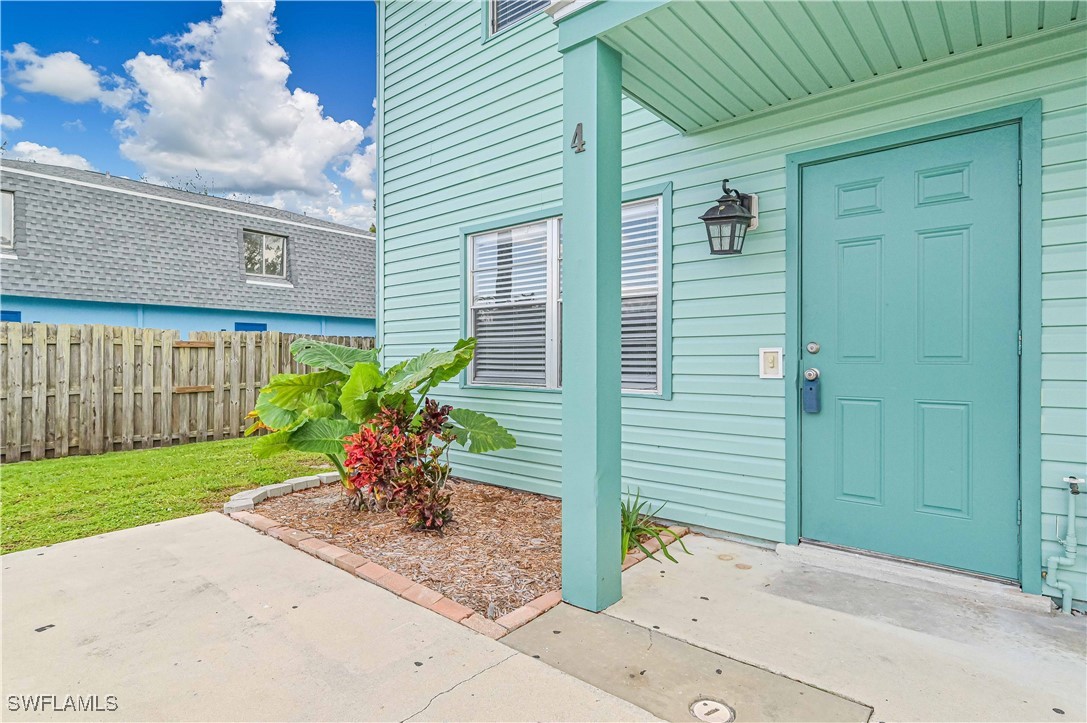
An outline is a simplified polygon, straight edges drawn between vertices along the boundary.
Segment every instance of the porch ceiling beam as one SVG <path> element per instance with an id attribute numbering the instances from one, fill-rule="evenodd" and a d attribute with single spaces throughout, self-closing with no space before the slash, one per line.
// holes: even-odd
<path id="1" fill-rule="evenodd" d="M 568 50 L 654 10 L 666 4 L 669 0 L 598 0 L 581 9 L 556 21 L 559 29 L 558 50 L 564 53 Z"/>
<path id="2" fill-rule="evenodd" d="M 563 53 L 563 119 L 564 133 L 563 178 L 562 457 L 562 597 L 572 605 L 599 612 L 621 597 L 620 503 L 621 479 L 620 269 L 621 265 L 621 56 L 595 37 Z"/>

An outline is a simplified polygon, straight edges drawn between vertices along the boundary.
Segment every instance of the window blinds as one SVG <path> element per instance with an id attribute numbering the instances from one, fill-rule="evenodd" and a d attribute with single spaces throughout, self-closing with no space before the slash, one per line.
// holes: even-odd
<path id="1" fill-rule="evenodd" d="M 492 0 L 491 4 L 492 22 L 492 32 L 497 32 L 515 24 L 526 17 L 548 6 L 550 0 Z"/>
<path id="2" fill-rule="evenodd" d="M 554 292 L 549 290 L 549 268 L 557 278 L 561 261 L 561 238 L 549 238 L 560 233 L 560 223 L 541 222 L 471 237 L 471 334 L 478 339 L 471 377 L 473 383 L 509 386 L 555 386 L 561 383 L 561 279 L 557 279 Z M 622 210 L 622 274 L 621 357 L 623 390 L 652 391 L 659 388 L 660 336 L 660 264 L 661 242 L 660 202 L 657 198 L 625 204 Z M 550 385 L 548 371 L 553 370 Z"/>

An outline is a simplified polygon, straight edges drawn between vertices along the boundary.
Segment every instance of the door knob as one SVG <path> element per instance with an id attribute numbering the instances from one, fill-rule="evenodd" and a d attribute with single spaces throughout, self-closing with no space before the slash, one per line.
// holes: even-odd
<path id="1" fill-rule="evenodd" d="M 820 371 L 816 368 L 810 368 L 804 371 L 804 377 L 809 381 L 814 381 L 820 377 Z"/>

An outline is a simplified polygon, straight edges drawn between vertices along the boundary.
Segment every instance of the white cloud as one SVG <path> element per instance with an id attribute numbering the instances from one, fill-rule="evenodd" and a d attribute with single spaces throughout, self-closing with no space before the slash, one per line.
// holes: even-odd
<path id="1" fill-rule="evenodd" d="M 350 156 L 344 169 L 340 172 L 342 176 L 352 182 L 365 199 L 372 201 L 376 196 L 376 191 L 374 185 L 374 176 L 377 161 L 376 152 L 376 144 L 372 142 L 367 145 L 362 153 L 356 152 Z"/>
<path id="2" fill-rule="evenodd" d="M 50 147 L 27 141 L 22 141 L 15 144 L 10 152 L 10 157 L 17 160 L 22 160 L 55 165 L 65 166 L 82 170 L 95 170 L 89 161 L 80 155 L 64 153 L 55 147 Z"/>
<path id="3" fill-rule="evenodd" d="M 275 2 L 264 0 L 257 2 L 223 2 L 220 16 L 190 25 L 183 34 L 159 39 L 166 50 L 162 55 L 141 52 L 123 64 L 128 78 L 105 77 L 72 52 L 40 56 L 34 48 L 22 42 L 3 54 L 8 64 L 8 81 L 27 91 L 47 93 L 75 102 L 96 101 L 121 115 L 113 127 L 120 138 L 120 153 L 140 167 L 147 178 L 173 181 L 200 176 L 214 192 L 366 228 L 374 219 L 376 148 L 373 142 L 376 121 L 365 128 L 354 120 L 336 120 L 326 115 L 317 95 L 286 85 L 291 72 L 285 50 L 276 42 Z M 348 180 L 339 187 L 332 177 Z"/>
<path id="4" fill-rule="evenodd" d="M 120 152 L 155 176 L 190 175 L 196 169 L 222 189 L 265 195 L 292 191 L 316 197 L 334 192 L 325 169 L 350 157 L 364 139 L 364 128 L 352 120 L 338 122 L 326 116 L 317 96 L 301 89 L 289 90 L 286 84 L 290 71 L 284 49 L 275 41 L 274 3 L 268 2 L 223 3 L 222 15 L 205 22 L 191 24 L 185 34 L 164 40 L 176 51 L 175 59 L 141 53 L 124 64 L 139 98 L 120 123 L 123 135 Z"/>
<path id="5" fill-rule="evenodd" d="M 67 131 L 76 131 L 81 132 L 85 131 L 85 127 L 81 119 L 77 119 L 70 121 L 66 121 L 61 124 L 63 129 Z"/>
<path id="6" fill-rule="evenodd" d="M 51 95 L 72 103 L 97 101 L 110 108 L 119 109 L 126 105 L 131 93 L 117 77 L 105 78 L 76 54 L 68 51 L 59 52 L 44 56 L 38 54 L 34 47 L 26 43 L 17 43 L 12 50 L 2 53 L 8 65 L 8 80 L 24 91 Z"/>
<path id="7" fill-rule="evenodd" d="M 0 127 L 10 130 L 17 130 L 23 126 L 23 120 L 8 114 L 0 114 Z"/>

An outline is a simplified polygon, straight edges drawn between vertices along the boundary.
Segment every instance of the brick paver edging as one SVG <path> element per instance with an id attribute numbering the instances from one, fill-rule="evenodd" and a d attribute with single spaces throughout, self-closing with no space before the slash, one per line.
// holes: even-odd
<path id="1" fill-rule="evenodd" d="M 365 580 L 378 585 L 395 594 L 493 639 L 498 639 L 562 602 L 561 591 L 557 590 L 545 594 L 493 621 L 465 606 L 420 583 L 415 582 L 364 557 L 250 511 L 259 502 L 265 499 L 339 480 L 338 473 L 330 473 L 309 477 L 298 478 L 236 494 L 224 507 L 224 512 L 232 518 Z M 666 545 L 689 533 L 687 527 L 673 527 L 663 534 Z M 624 571 L 647 556 L 639 550 L 628 554 L 623 564 Z M 653 553 L 661 548 L 655 539 L 645 545 Z"/>

